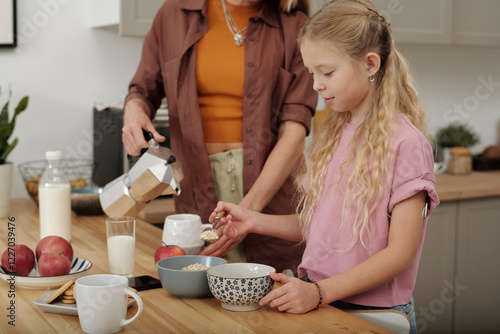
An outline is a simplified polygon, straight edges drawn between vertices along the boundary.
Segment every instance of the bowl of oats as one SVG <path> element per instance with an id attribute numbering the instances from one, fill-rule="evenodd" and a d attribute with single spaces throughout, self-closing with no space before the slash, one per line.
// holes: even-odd
<path id="1" fill-rule="evenodd" d="M 169 257 L 159 260 L 156 264 L 158 273 L 162 286 L 166 291 L 179 298 L 203 298 L 211 295 L 208 285 L 206 270 L 213 266 L 228 263 L 225 259 L 217 257 L 198 255 L 182 255 L 180 256 Z"/>

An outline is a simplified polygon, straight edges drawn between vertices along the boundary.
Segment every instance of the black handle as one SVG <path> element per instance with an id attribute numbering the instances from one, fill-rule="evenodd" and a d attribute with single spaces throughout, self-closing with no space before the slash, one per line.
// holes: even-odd
<path id="1" fill-rule="evenodd" d="M 150 140 L 154 139 L 154 136 L 152 132 L 144 129 L 142 130 L 145 140 L 149 143 Z M 127 153 L 127 158 L 129 162 L 131 164 L 135 162 L 134 159 L 134 157 L 128 154 Z M 141 156 L 150 148 L 143 148 L 140 153 L 139 156 Z"/>
<path id="2" fill-rule="evenodd" d="M 141 131 L 143 131 L 143 135 L 146 141 L 148 142 L 152 139 L 154 139 L 154 136 L 152 132 L 144 129 Z"/>

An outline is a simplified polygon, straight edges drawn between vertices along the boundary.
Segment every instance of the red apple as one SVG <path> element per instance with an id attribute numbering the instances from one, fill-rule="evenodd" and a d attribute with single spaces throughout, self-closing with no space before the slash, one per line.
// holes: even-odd
<path id="1" fill-rule="evenodd" d="M 70 273 L 71 267 L 71 263 L 69 259 L 63 254 L 47 253 L 43 253 L 37 262 L 38 264 L 38 271 L 41 276 L 51 276 L 66 275 Z"/>
<path id="2" fill-rule="evenodd" d="M 68 259 L 71 264 L 73 257 L 73 250 L 71 245 L 68 241 L 61 237 L 57 236 L 47 236 L 39 241 L 37 245 L 35 250 L 36 256 L 37 261 L 39 261 L 42 254 L 49 253 L 60 254 Z"/>
<path id="3" fill-rule="evenodd" d="M 166 245 L 164 242 L 163 245 L 156 250 L 154 255 L 154 259 L 155 263 L 164 258 L 169 257 L 182 255 L 186 255 L 185 251 L 180 247 L 175 245 Z"/>
<path id="4" fill-rule="evenodd" d="M 32 250 L 28 247 L 24 245 L 20 244 L 12 247 L 7 248 L 2 255 L 1 259 L 2 267 L 8 272 L 13 273 L 20 276 L 27 276 L 32 270 L 34 266 L 35 262 L 35 256 Z"/>

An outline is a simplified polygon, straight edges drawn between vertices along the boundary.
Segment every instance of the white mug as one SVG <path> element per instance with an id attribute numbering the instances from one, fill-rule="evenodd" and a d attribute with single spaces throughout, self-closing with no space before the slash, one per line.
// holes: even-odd
<path id="1" fill-rule="evenodd" d="M 82 277 L 76 280 L 75 285 L 78 314 L 82 330 L 87 333 L 114 333 L 122 330 L 123 326 L 129 324 L 140 316 L 143 310 L 143 303 L 139 295 L 128 288 L 128 279 L 122 276 L 105 274 L 103 275 L 92 275 Z M 138 307 L 137 313 L 131 319 L 126 319 L 127 308 L 128 306 L 127 295 L 131 296 L 136 300 Z"/>
<path id="2" fill-rule="evenodd" d="M 176 245 L 184 249 L 187 255 L 192 255 L 197 254 L 202 250 L 205 243 L 199 236 L 205 229 L 213 227 L 211 224 L 202 224 L 200 216 L 193 214 L 174 214 L 166 217 L 163 230 L 162 242 L 168 245 Z"/>
<path id="3" fill-rule="evenodd" d="M 447 164 L 444 162 L 434 162 L 434 173 L 436 174 L 440 174 L 446 171 L 447 167 Z"/>

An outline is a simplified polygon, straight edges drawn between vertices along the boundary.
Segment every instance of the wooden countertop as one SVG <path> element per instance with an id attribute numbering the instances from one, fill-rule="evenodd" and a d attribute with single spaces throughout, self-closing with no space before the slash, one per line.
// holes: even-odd
<path id="1" fill-rule="evenodd" d="M 303 315 L 295 315 L 283 313 L 268 307 L 249 312 L 233 312 L 222 309 L 219 302 L 213 297 L 198 299 L 178 299 L 162 289 L 141 291 L 144 309 L 139 319 L 124 327 L 123 333 L 163 333 L 167 332 L 186 333 L 306 333 L 388 333 L 387 331 L 335 308 L 327 306 Z M 6 281 L 0 279 L 0 316 L 4 319 L 0 320 L 0 333 L 82 333 L 78 317 L 45 312 L 33 304 L 33 300 L 53 290 L 45 289 L 29 289 L 17 287 L 12 289 Z M 75 256 L 90 260 L 92 265 L 87 274 L 100 274 L 108 272 L 107 249 L 104 216 L 79 216 L 72 214 L 72 244 Z M 17 199 L 12 201 L 11 216 L 15 218 L 15 231 L 8 231 L 7 218 L 0 219 L 0 249 L 2 253 L 7 247 L 7 237 L 14 237 L 16 244 L 24 244 L 34 249 L 39 239 L 39 227 L 38 208 L 31 199 Z M 150 275 L 158 277 L 153 258 L 154 251 L 161 243 L 161 229 L 138 219 L 136 229 L 135 275 Z M 7 324 L 8 307 L 14 303 L 15 328 Z M 128 319 L 135 313 L 138 306 L 132 306 L 128 312 Z"/>
<path id="2" fill-rule="evenodd" d="M 453 175 L 448 173 L 444 173 L 436 176 L 436 190 L 441 202 L 447 201 L 467 199 L 480 198 L 485 197 L 500 196 L 500 171 L 492 171 L 484 172 L 474 171 L 467 175 Z"/>

